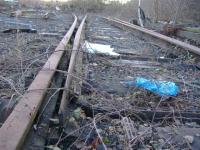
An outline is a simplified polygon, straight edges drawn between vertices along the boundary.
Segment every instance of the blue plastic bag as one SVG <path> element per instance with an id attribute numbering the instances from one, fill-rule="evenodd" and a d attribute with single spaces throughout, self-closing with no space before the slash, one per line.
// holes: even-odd
<path id="1" fill-rule="evenodd" d="M 149 80 L 141 77 L 137 77 L 135 81 L 126 81 L 122 83 L 127 87 L 131 87 L 135 86 L 136 87 L 140 87 L 148 90 L 152 92 L 161 96 L 177 96 L 179 92 L 180 91 L 178 86 L 173 82 L 161 81 L 153 80 Z"/>

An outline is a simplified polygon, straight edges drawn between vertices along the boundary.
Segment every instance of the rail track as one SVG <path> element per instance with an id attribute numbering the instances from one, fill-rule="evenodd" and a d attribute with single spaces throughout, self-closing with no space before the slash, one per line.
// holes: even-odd
<path id="1" fill-rule="evenodd" d="M 74 16 L 74 21 L 69 30 L 60 43 L 36 77 L 28 89 L 0 129 L 0 149 L 8 150 L 21 149 L 51 149 L 60 147 L 62 149 L 87 149 L 91 148 L 100 149 L 135 149 L 156 148 L 160 149 L 167 148 L 198 148 L 199 138 L 200 107 L 199 94 L 199 60 L 200 48 L 188 44 L 130 24 L 126 22 L 116 19 L 97 17 L 84 17 L 77 30 L 75 29 L 78 25 L 78 21 L 76 16 Z M 121 82 L 129 80 L 133 80 L 138 77 L 143 77 L 156 80 L 172 81 L 177 83 L 181 90 L 178 96 L 170 97 L 162 97 L 140 88 L 123 86 Z M 88 47 L 86 46 L 88 42 L 90 47 L 94 43 L 112 46 L 118 55 L 112 56 L 100 53 L 87 53 Z M 188 137 L 193 138 L 193 141 L 188 141 Z M 67 45 L 71 43 L 71 49 Z M 172 131 L 176 130 L 177 135 Z"/>

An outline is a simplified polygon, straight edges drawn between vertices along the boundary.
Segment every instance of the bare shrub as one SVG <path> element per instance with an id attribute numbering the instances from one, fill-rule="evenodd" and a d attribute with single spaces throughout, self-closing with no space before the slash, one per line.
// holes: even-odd
<path id="1" fill-rule="evenodd" d="M 82 1 L 78 0 L 70 0 L 69 2 L 65 3 L 62 7 L 62 8 L 67 9 L 74 10 L 72 11 L 77 11 L 77 10 L 81 12 L 98 12 L 102 10 L 104 6 L 103 0 L 80 0 Z"/>
<path id="2" fill-rule="evenodd" d="M 200 13 L 199 8 L 200 10 L 200 4 L 198 0 L 189 0 L 191 1 L 185 0 L 143 0 L 142 3 L 142 7 L 144 10 L 147 16 L 148 16 L 155 19 L 169 21 L 173 20 L 174 21 L 188 22 L 191 21 L 200 21 Z"/>

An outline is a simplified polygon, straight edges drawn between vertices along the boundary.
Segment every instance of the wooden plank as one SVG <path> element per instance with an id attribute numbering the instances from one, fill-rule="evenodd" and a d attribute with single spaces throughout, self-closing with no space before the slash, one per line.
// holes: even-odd
<path id="1" fill-rule="evenodd" d="M 46 89 L 50 86 L 51 80 L 55 72 L 56 68 L 57 68 L 61 58 L 63 56 L 65 48 L 70 39 L 73 32 L 77 23 L 77 18 L 78 17 L 74 16 L 74 21 L 71 27 L 67 33 L 59 44 L 55 50 L 55 51 L 50 57 L 36 77 L 28 89 L 14 109 L 3 125 L 0 129 L 0 149 L 3 150 L 13 150 L 20 149 L 28 132 L 31 127 L 34 120 L 37 114 L 39 108 L 41 104 L 46 93 Z"/>
<path id="2" fill-rule="evenodd" d="M 177 32 L 177 36 L 183 38 L 189 39 L 198 43 L 200 43 L 200 33 L 196 33 L 188 31 L 180 30 Z"/>
<path id="3" fill-rule="evenodd" d="M 107 18 L 103 18 L 105 19 L 112 22 L 117 23 L 130 28 L 141 32 L 152 36 L 156 38 L 160 39 L 167 42 L 185 49 L 190 51 L 196 54 L 200 55 L 200 48 L 197 47 L 184 42 L 178 40 L 161 34 L 148 29 L 137 26 L 138 25 L 131 24 L 127 22 L 120 20 L 116 18 L 115 19 Z"/>
<path id="4" fill-rule="evenodd" d="M 75 65 L 77 55 L 79 52 L 80 41 L 82 32 L 87 16 L 85 16 L 81 23 L 75 36 L 74 43 L 71 56 L 69 65 L 67 78 L 65 84 L 65 91 L 64 89 L 61 101 L 61 104 L 59 110 L 59 114 L 61 115 L 65 113 L 65 110 L 67 105 L 69 101 L 68 102 L 69 94 L 70 86 L 72 82 L 73 73 Z"/>
<path id="5" fill-rule="evenodd" d="M 153 110 L 146 110 L 138 108 L 136 109 L 128 110 L 116 111 L 116 114 L 113 109 L 113 111 L 111 115 L 110 115 L 113 119 L 115 118 L 119 118 L 119 113 L 123 116 L 128 116 L 132 118 L 136 118 L 141 119 L 147 121 L 147 120 L 150 121 L 155 120 L 153 121 L 157 122 L 165 120 L 169 120 L 169 119 L 173 120 L 175 118 L 184 121 L 184 122 L 191 121 L 195 122 L 200 123 L 200 112 L 186 111 L 173 111 L 175 112 L 168 110 L 167 111 L 161 110 L 157 110 L 156 112 Z M 77 105 L 77 106 L 82 108 L 88 116 L 92 116 L 93 114 L 104 113 L 108 113 L 112 111 L 110 109 L 109 111 L 102 108 L 89 105 L 87 101 L 88 96 L 85 96 L 80 98 L 73 102 Z"/>
<path id="6" fill-rule="evenodd" d="M 81 51 L 79 51 L 76 62 L 75 66 L 75 70 L 74 72 L 76 73 L 74 73 L 76 76 L 77 77 L 81 79 L 81 78 L 83 74 L 82 70 L 83 66 L 82 67 L 83 56 L 83 52 Z M 81 95 L 81 93 L 82 81 L 76 78 L 77 79 L 73 79 L 73 90 L 75 95 Z"/>

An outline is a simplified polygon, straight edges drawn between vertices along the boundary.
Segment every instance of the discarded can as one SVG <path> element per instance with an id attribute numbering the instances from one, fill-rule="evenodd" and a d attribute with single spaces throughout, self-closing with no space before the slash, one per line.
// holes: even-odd
<path id="1" fill-rule="evenodd" d="M 180 91 L 178 86 L 173 82 L 164 81 L 150 80 L 140 77 L 137 77 L 135 81 L 126 81 L 122 82 L 123 85 L 127 87 L 140 87 L 148 90 L 152 92 L 161 96 L 177 96 L 179 92 Z"/>

